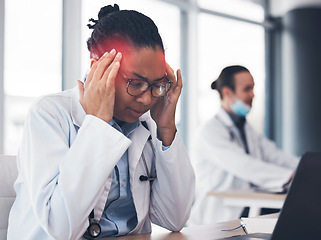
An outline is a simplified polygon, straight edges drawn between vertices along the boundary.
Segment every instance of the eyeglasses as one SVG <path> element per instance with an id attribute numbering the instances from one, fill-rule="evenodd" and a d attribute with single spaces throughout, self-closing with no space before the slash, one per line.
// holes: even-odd
<path id="1" fill-rule="evenodd" d="M 171 87 L 171 81 L 166 78 L 168 77 L 165 76 L 154 83 L 153 84 L 149 84 L 146 80 L 140 79 L 136 79 L 128 78 L 126 75 L 122 74 L 123 77 L 128 81 L 127 84 L 127 93 L 132 96 L 139 96 L 146 92 L 150 87 L 151 89 L 151 93 L 153 97 L 158 98 L 163 96 L 168 92 Z"/>

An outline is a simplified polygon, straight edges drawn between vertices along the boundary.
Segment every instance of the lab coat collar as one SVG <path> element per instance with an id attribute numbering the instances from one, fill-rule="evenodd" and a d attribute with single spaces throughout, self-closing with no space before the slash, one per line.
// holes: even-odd
<path id="1" fill-rule="evenodd" d="M 137 209 L 144 209 L 142 205 L 147 203 L 141 201 L 142 195 L 141 191 L 139 191 L 141 182 L 137 181 L 142 171 L 146 174 L 145 170 L 138 168 L 138 163 L 141 159 L 142 153 L 148 139 L 150 135 L 150 131 L 141 123 L 138 128 L 129 136 L 132 141 L 131 145 L 128 150 L 128 155 L 132 157 L 129 162 L 130 183 L 130 187 L 131 187 L 134 204 Z M 137 219 L 138 223 L 142 224 L 144 223 L 143 219 L 146 215 L 146 213 L 141 211 L 136 211 L 137 215 Z M 133 230 L 132 232 L 135 232 L 142 227 L 138 224 Z"/>
<path id="2" fill-rule="evenodd" d="M 71 115 L 74 126 L 75 125 L 79 127 L 81 126 L 85 118 L 86 114 L 79 101 L 79 90 L 77 85 L 76 87 L 72 89 L 72 91 L 71 96 L 72 94 L 71 103 Z"/>
<path id="3" fill-rule="evenodd" d="M 139 119 L 141 123 L 140 123 L 139 127 L 135 129 L 135 130 L 129 137 L 132 141 L 131 146 L 128 151 L 133 160 L 129 162 L 130 172 L 134 172 L 134 169 L 136 169 L 137 164 L 142 153 L 145 145 L 151 135 L 149 123 L 148 119 L 149 111 L 142 116 Z M 142 122 L 146 122 L 146 124 L 142 124 Z"/>
<path id="4" fill-rule="evenodd" d="M 234 127 L 234 124 L 231 118 L 227 112 L 222 106 L 217 114 L 217 116 L 219 119 L 225 126 L 230 128 Z"/>

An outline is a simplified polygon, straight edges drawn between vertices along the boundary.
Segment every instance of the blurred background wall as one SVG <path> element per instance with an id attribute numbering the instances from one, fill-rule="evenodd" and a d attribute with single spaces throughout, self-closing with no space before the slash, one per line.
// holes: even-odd
<path id="1" fill-rule="evenodd" d="M 318 69 L 320 64 L 320 18 L 321 0 L 217 0 L 213 1 L 203 0 L 117 0 L 121 9 L 135 9 L 151 17 L 156 23 L 163 38 L 166 50 L 166 59 L 174 69 L 182 68 L 184 87 L 178 108 L 176 122 L 188 148 L 191 143 L 197 126 L 215 114 L 221 105 L 218 94 L 210 89 L 210 83 L 217 78 L 223 67 L 233 64 L 240 64 L 248 67 L 255 79 L 255 98 L 249 120 L 258 131 L 276 141 L 278 145 L 286 151 L 300 155 L 306 151 L 320 151 L 320 138 L 321 134 L 319 106 L 321 96 L 318 92 L 320 82 Z M 24 121 L 28 110 L 33 101 L 43 95 L 75 87 L 77 78 L 82 80 L 89 68 L 89 56 L 86 46 L 86 41 L 91 32 L 86 26 L 89 18 L 96 18 L 100 7 L 116 2 L 103 0 L 0 0 L 0 153 L 16 154 L 20 143 Z"/>
<path id="2" fill-rule="evenodd" d="M 307 151 L 321 151 L 321 113 L 319 109 L 319 105 L 321 101 L 320 89 L 321 85 L 320 71 L 321 61 L 321 30 L 320 26 L 321 16 L 321 1 L 317 0 L 307 1 L 308 0 L 301 1 L 297 0 L 293 1 L 278 1 L 272 0 L 270 4 L 270 14 L 276 27 L 269 34 L 270 57 L 269 62 L 271 77 L 266 89 L 268 90 L 266 104 L 268 105 L 266 113 L 267 118 L 266 132 L 269 137 L 276 140 L 279 145 L 287 151 L 300 155 Z"/>

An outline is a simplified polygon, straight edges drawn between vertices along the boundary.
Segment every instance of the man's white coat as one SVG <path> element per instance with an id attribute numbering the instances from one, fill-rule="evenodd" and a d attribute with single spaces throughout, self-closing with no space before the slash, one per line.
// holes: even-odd
<path id="1" fill-rule="evenodd" d="M 225 221 L 239 218 L 243 208 L 227 206 L 223 204 L 222 199 L 211 196 L 207 196 L 207 192 L 214 191 L 250 190 L 250 184 L 254 184 L 262 187 L 269 188 L 280 187 L 288 181 L 298 163 L 298 158 L 285 153 L 278 149 L 274 143 L 262 135 L 257 133 L 247 122 L 244 126 L 249 150 L 250 154 L 246 154 L 240 134 L 238 130 L 225 110 L 222 107 L 219 112 L 198 130 L 196 139 L 193 145 L 194 149 L 192 157 L 192 162 L 194 166 L 196 177 L 196 198 L 193 206 L 189 224 L 204 224 Z"/>

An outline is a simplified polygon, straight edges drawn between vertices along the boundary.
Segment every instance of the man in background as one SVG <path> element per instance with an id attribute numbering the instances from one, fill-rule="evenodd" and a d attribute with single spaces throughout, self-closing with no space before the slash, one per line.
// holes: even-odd
<path id="1" fill-rule="evenodd" d="M 299 160 L 297 157 L 285 153 L 278 149 L 274 143 L 258 133 L 254 129 L 246 120 L 246 116 L 252 106 L 254 82 L 252 75 L 246 67 L 236 65 L 224 68 L 218 78 L 211 84 L 211 88 L 215 89 L 219 92 L 221 100 L 221 108 L 217 114 L 207 122 L 201 126 L 197 132 L 197 136 L 194 143 L 193 156 L 194 166 L 197 179 L 195 200 L 192 211 L 189 224 L 203 224 L 239 219 L 245 209 L 241 207 L 228 207 L 223 205 L 222 199 L 206 195 L 211 191 L 230 191 L 249 190 L 254 187 L 259 187 L 268 190 L 274 188 L 280 188 L 289 183 Z"/>

